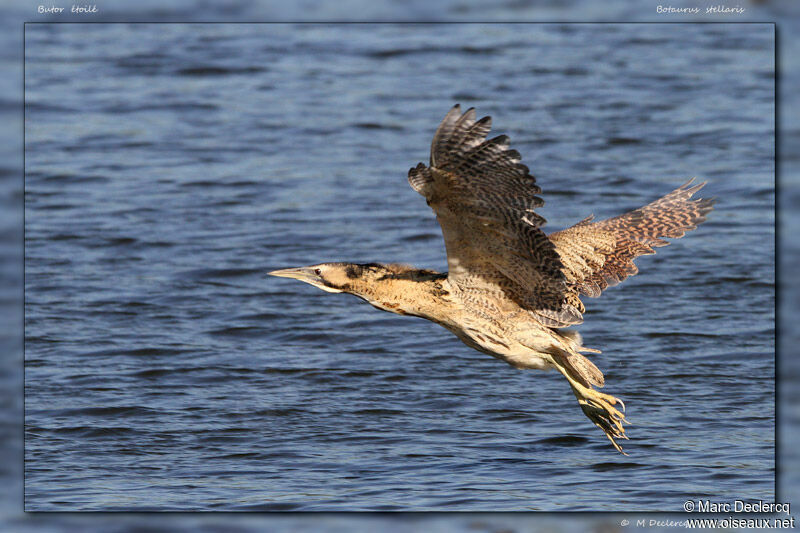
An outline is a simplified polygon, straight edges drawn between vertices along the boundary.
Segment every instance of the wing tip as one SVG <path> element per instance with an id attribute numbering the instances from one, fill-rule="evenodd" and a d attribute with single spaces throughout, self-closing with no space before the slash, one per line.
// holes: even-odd
<path id="1" fill-rule="evenodd" d="M 430 170 L 424 163 L 420 162 L 416 167 L 411 167 L 408 172 L 408 182 L 413 189 L 424 197 L 429 198 L 432 192 L 431 185 L 433 178 L 431 175 Z"/>

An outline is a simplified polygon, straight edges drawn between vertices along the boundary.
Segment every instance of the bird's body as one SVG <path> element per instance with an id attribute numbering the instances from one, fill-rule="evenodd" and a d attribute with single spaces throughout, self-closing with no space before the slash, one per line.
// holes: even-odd
<path id="1" fill-rule="evenodd" d="M 420 164 L 409 171 L 409 183 L 432 207 L 442 228 L 449 261 L 447 274 L 396 264 L 327 263 L 272 272 L 279 276 L 295 278 L 327 291 L 355 294 L 380 310 L 432 320 L 451 331 L 468 346 L 522 369 L 556 369 L 567 379 L 584 413 L 603 431 L 619 452 L 618 438 L 627 438 L 623 426 L 626 417 L 615 405 L 624 407 L 619 399 L 593 389 L 604 385 L 603 373 L 580 352 L 600 353 L 583 346 L 581 336 L 565 327 L 581 324 L 584 308 L 580 295 L 598 297 L 602 290 L 638 272 L 633 259 L 667 243 L 663 237 L 678 238 L 704 220 L 713 202 L 689 199 L 704 184 L 688 187 L 690 182 L 652 203 L 620 216 L 593 223 L 590 217 L 567 229 L 547 235 L 540 229 L 545 220 L 533 210 L 544 203 L 536 194 L 542 192 L 515 150 L 509 150 L 507 136 L 486 140 L 491 120 L 487 117 L 476 121 L 472 108 L 462 115 L 456 105 L 438 128 L 431 147 L 431 165 Z"/>

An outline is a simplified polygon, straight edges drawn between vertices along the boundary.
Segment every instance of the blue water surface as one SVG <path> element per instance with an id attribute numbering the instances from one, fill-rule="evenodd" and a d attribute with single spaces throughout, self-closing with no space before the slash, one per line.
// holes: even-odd
<path id="1" fill-rule="evenodd" d="M 678 511 L 689 498 L 775 500 L 774 27 L 767 24 L 529 24 L 398 25 L 388 24 L 33 24 L 26 27 L 25 119 L 25 506 L 27 510 L 581 510 Z M 604 353 L 593 359 L 606 375 L 606 391 L 625 399 L 630 420 L 627 458 L 618 454 L 582 414 L 564 380 L 556 373 L 520 371 L 468 348 L 435 324 L 379 312 L 350 296 L 328 294 L 292 281 L 265 277 L 268 270 L 327 261 L 397 261 L 445 271 L 443 242 L 432 212 L 406 182 L 407 168 L 427 159 L 431 135 L 455 102 L 493 116 L 495 134 L 507 133 L 542 186 L 549 231 L 565 227 L 590 214 L 605 218 L 645 204 L 695 176 L 709 182 L 702 194 L 719 200 L 707 223 L 674 244 L 637 261 L 642 273 L 587 304 L 584 341 Z"/>

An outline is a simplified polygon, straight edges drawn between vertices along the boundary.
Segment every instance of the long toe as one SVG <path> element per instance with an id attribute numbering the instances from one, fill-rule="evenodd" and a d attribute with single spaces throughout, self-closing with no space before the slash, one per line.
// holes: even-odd
<path id="1" fill-rule="evenodd" d="M 615 439 L 628 439 L 623 424 L 627 422 L 624 414 L 612 406 L 610 399 L 614 399 L 614 403 L 619 402 L 622 406 L 622 402 L 612 396 L 607 395 L 587 390 L 584 397 L 579 399 L 579 403 L 585 415 L 598 427 L 602 430 L 615 448 L 621 453 L 627 455 Z"/>

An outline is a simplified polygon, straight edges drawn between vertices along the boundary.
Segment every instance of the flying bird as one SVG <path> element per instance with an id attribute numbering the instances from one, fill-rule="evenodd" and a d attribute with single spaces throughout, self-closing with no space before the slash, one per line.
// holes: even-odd
<path id="1" fill-rule="evenodd" d="M 582 323 L 585 310 L 581 296 L 598 297 L 603 290 L 639 272 L 633 260 L 669 243 L 663 238 L 679 238 L 705 220 L 714 199 L 691 199 L 706 182 L 692 185 L 692 180 L 650 204 L 618 216 L 599 221 L 589 217 L 568 228 L 548 234 L 541 230 L 546 220 L 535 211 L 544 204 L 536 181 L 504 134 L 487 140 L 492 120 L 489 116 L 477 120 L 473 107 L 462 114 L 458 104 L 451 109 L 434 134 L 428 166 L 422 163 L 410 169 L 407 178 L 412 188 L 426 199 L 441 227 L 447 254 L 448 272 L 442 273 L 401 264 L 360 264 L 336 262 L 272 271 L 271 275 L 297 279 L 328 292 L 354 294 L 380 310 L 428 319 L 451 331 L 468 346 L 502 360 L 519 369 L 555 369 L 565 377 L 584 414 L 603 431 L 617 451 L 624 453 L 617 440 L 626 439 L 624 405 L 617 397 L 596 390 L 604 385 L 604 375 L 584 354 L 601 352 L 584 346 L 580 334 L 568 328 Z"/>

